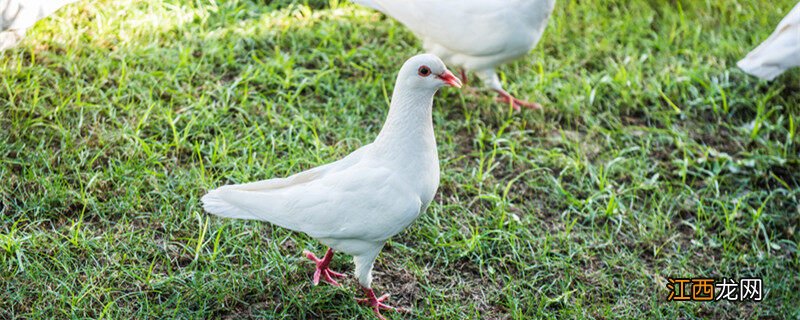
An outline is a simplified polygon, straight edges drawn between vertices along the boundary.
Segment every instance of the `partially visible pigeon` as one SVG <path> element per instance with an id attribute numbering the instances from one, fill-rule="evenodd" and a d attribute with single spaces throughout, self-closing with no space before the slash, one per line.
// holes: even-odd
<path id="1" fill-rule="evenodd" d="M 16 45 L 25 35 L 27 29 L 31 27 L 42 18 L 46 17 L 65 5 L 78 1 L 79 0 L 0 0 L 0 31 L 0 51 L 8 49 Z"/>
<path id="2" fill-rule="evenodd" d="M 463 69 L 476 72 L 485 85 L 499 93 L 501 101 L 512 104 L 516 110 L 521 106 L 537 109 L 542 108 L 539 104 L 516 99 L 503 89 L 495 70 L 497 66 L 523 57 L 539 42 L 555 5 L 555 0 L 355 0 L 351 0 L 356 3 L 376 9 L 394 18 L 406 26 L 420 38 L 426 51 L 440 57 L 449 65 L 462 66 L 462 77 L 466 83 L 466 74 Z"/>
<path id="3" fill-rule="evenodd" d="M 800 3 L 798 3 L 778 25 L 774 32 L 765 41 L 752 51 L 743 59 L 736 64 L 744 71 L 752 75 L 765 80 L 772 80 L 788 69 L 793 67 L 800 66 Z"/>
<path id="4" fill-rule="evenodd" d="M 447 70 L 443 62 L 435 55 L 423 54 L 411 58 L 403 65 L 398 74 L 387 118 L 382 129 L 373 143 L 362 147 L 340 160 L 284 178 L 278 178 L 245 184 L 224 186 L 209 192 L 201 199 L 206 211 L 222 217 L 266 221 L 285 228 L 305 233 L 330 247 L 322 259 L 309 252 L 303 253 L 317 265 L 312 281 L 317 284 L 320 279 L 333 285 L 340 285 L 333 279 L 344 275 L 328 269 L 335 250 L 354 256 L 355 273 L 366 295 L 359 303 L 368 304 L 381 319 L 380 310 L 397 310 L 383 303 L 389 294 L 377 298 L 371 286 L 373 263 L 387 240 L 404 229 L 426 210 L 438 187 L 440 172 L 432 120 L 432 105 L 435 92 L 442 86 L 461 86 L 460 80 Z"/>

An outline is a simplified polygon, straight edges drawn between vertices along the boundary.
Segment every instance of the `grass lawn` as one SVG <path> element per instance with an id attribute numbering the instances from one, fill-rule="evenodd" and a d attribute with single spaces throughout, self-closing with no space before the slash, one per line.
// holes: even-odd
<path id="1" fill-rule="evenodd" d="M 435 99 L 434 120 L 443 174 L 436 199 L 416 223 L 390 241 L 376 262 L 374 288 L 392 294 L 391 304 L 414 309 L 410 315 L 384 313 L 393 319 L 668 318 L 800 318 L 800 70 L 792 70 L 769 84 L 746 75 L 734 63 L 765 39 L 796 0 L 665 1 L 645 0 L 590 1 L 560 0 L 540 45 L 523 60 L 500 68 L 507 89 L 521 98 L 543 103 L 544 111 L 511 112 L 484 89 L 442 90 Z M 371 312 L 352 299 L 362 294 L 351 276 L 341 288 L 310 285 L 314 265 L 299 254 L 305 249 L 321 254 L 325 248 L 311 238 L 263 223 L 219 219 L 203 212 L 199 200 L 205 191 L 221 185 L 284 176 L 338 159 L 374 139 L 385 118 L 396 72 L 404 60 L 420 51 L 420 44 L 410 32 L 389 18 L 343 1 L 218 1 L 100 0 L 71 5 L 34 27 L 20 46 L 0 55 L 0 318 L 326 318 L 372 318 Z M 762 302 L 667 302 L 667 277 L 763 278 Z M 353 275 L 351 257 L 338 254 L 331 268 Z"/>

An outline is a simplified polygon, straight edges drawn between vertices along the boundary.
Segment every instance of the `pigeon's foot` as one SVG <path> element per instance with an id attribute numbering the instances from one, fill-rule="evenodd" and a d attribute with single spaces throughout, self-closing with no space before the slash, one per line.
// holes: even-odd
<path id="1" fill-rule="evenodd" d="M 332 259 L 334 252 L 330 247 L 325 255 L 323 259 L 319 259 L 312 253 L 308 251 L 304 251 L 303 254 L 309 259 L 316 263 L 316 269 L 313 276 L 313 284 L 318 286 L 320 279 L 332 285 L 337 286 L 341 286 L 333 277 L 342 278 L 346 276 L 341 273 L 335 272 L 329 269 L 329 265 Z"/>
<path id="2" fill-rule="evenodd" d="M 385 301 L 390 297 L 389 293 L 377 298 L 372 288 L 362 288 L 367 296 L 366 298 L 356 299 L 359 304 L 363 304 L 367 305 L 372 308 L 376 315 L 380 319 L 385 320 L 385 317 L 382 316 L 380 312 L 382 310 L 387 310 L 401 312 L 408 312 L 408 310 L 400 308 L 396 308 L 383 303 Z"/>
<path id="3" fill-rule="evenodd" d="M 468 79 L 466 70 L 462 68 L 460 70 L 460 74 L 463 86 L 464 84 L 465 86 L 468 82 Z"/>
<path id="4" fill-rule="evenodd" d="M 506 104 L 512 104 L 514 109 L 518 112 L 522 106 L 523 107 L 528 108 L 536 110 L 542 109 L 542 107 L 539 103 L 525 101 L 517 99 L 507 92 L 501 89 L 495 91 L 497 91 L 500 96 L 497 100 Z"/>

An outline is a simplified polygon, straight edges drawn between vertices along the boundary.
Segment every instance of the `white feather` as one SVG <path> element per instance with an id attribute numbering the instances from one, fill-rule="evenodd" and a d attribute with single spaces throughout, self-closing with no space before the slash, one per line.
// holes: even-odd
<path id="1" fill-rule="evenodd" d="M 772 80 L 790 68 L 800 66 L 800 3 L 798 3 L 782 21 L 778 25 L 773 33 L 767 39 L 751 52 L 743 59 L 738 62 L 737 66 L 746 72 L 752 75 L 765 80 Z"/>
<path id="2" fill-rule="evenodd" d="M 24 37 L 27 29 L 31 27 L 38 21 L 48 16 L 60 8 L 78 0 L 0 0 L 0 33 L 0 50 L 5 50 L 14 46 Z"/>

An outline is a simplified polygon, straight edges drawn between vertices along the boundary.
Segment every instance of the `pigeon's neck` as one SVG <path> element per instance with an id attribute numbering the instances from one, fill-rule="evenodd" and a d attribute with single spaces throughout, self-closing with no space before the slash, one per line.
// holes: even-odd
<path id="1" fill-rule="evenodd" d="M 385 123 L 374 144 L 383 151 L 391 153 L 400 152 L 404 153 L 415 148 L 435 148 L 435 140 L 432 119 L 432 107 L 435 90 L 403 90 L 403 87 L 397 87 L 393 94 L 389 111 Z"/>

